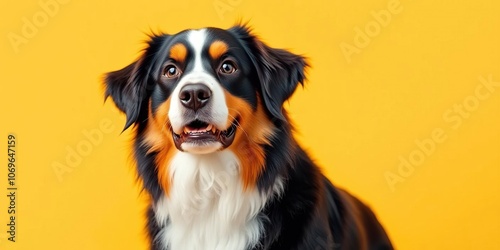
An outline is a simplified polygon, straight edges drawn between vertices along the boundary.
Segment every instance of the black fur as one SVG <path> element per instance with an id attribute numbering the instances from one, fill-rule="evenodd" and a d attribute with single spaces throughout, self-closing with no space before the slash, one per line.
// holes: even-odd
<path id="1" fill-rule="evenodd" d="M 304 69 L 308 66 L 305 59 L 301 56 L 293 54 L 285 50 L 271 48 L 263 43 L 250 33 L 249 28 L 242 26 L 237 26 L 229 29 L 240 41 L 251 60 L 259 78 L 261 94 L 267 109 L 273 117 L 286 122 L 285 116 L 283 115 L 282 106 L 285 100 L 289 98 L 295 90 L 298 84 L 302 84 L 305 79 Z"/>
<path id="2" fill-rule="evenodd" d="M 305 79 L 306 59 L 284 50 L 271 48 L 260 41 L 244 26 L 236 26 L 228 30 L 211 29 L 212 35 L 234 40 L 245 54 L 235 54 L 243 63 L 243 74 L 236 79 L 222 79 L 220 84 L 255 107 L 258 94 L 266 108 L 268 117 L 272 121 L 276 129 L 270 145 L 262 145 L 265 152 L 265 169 L 259 177 L 257 187 L 262 191 L 271 190 L 277 178 L 284 179 L 284 190 L 280 196 L 269 201 L 259 216 L 264 218 L 264 228 L 259 244 L 253 249 L 262 250 L 295 249 L 299 250 L 334 249 L 359 249 L 382 250 L 393 248 L 387 235 L 371 210 L 357 199 L 332 185 L 321 173 L 319 169 L 292 136 L 292 127 L 283 108 L 283 104 Z M 106 97 L 111 96 L 117 107 L 127 115 L 125 129 L 132 125 L 136 125 L 134 151 L 138 174 L 146 190 L 151 196 L 153 201 L 157 201 L 164 193 L 158 181 L 155 163 L 156 152 L 147 153 L 149 148 L 142 143 L 147 125 L 148 101 L 151 100 L 154 109 L 170 95 L 172 86 L 162 84 L 158 78 L 164 60 L 165 48 L 172 44 L 173 39 L 181 40 L 183 32 L 173 36 L 165 35 L 153 36 L 143 56 L 137 61 L 121 70 L 108 73 L 105 79 Z M 156 222 L 153 210 L 149 208 L 147 214 L 147 227 L 151 242 L 151 249 L 156 250 L 162 249 L 156 238 L 161 229 Z"/>
<path id="3" fill-rule="evenodd" d="M 157 35 L 151 37 L 147 47 L 144 52 L 144 56 L 126 67 L 120 70 L 108 73 L 105 78 L 105 98 L 111 96 L 114 102 L 119 109 L 126 114 L 127 119 L 124 130 L 148 116 L 147 115 L 147 103 L 152 91 L 156 85 L 157 77 L 161 55 L 157 53 L 163 49 L 161 48 L 166 46 L 165 43 L 169 40 L 170 36 L 166 35 Z"/>

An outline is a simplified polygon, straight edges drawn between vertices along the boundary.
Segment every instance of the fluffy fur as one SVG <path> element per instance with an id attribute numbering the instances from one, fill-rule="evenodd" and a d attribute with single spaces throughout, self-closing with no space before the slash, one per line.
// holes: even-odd
<path id="1" fill-rule="evenodd" d="M 174 35 L 162 34 L 152 36 L 142 56 L 127 67 L 107 74 L 105 80 L 106 97 L 111 97 L 116 105 L 127 117 L 125 129 L 134 125 L 134 153 L 138 175 L 151 200 L 147 215 L 147 226 L 152 250 L 226 249 L 230 250 L 263 249 L 393 249 L 387 235 L 371 210 L 361 202 L 346 192 L 333 186 L 321 173 L 319 169 L 292 137 L 292 127 L 282 105 L 305 79 L 306 59 L 285 50 L 272 48 L 260 41 L 246 26 L 237 25 L 227 30 L 213 28 L 186 30 Z"/>

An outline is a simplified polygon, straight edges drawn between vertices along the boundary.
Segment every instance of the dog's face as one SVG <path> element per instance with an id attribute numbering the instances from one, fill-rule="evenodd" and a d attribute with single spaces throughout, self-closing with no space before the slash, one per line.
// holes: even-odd
<path id="1" fill-rule="evenodd" d="M 183 32 L 172 37 L 166 46 L 166 56 L 162 63 L 158 80 L 157 89 L 153 91 L 152 105 L 154 114 L 159 110 L 153 108 L 168 105 L 168 118 L 164 123 L 170 125 L 172 133 L 172 138 L 177 149 L 192 153 L 209 153 L 229 147 L 233 143 L 238 125 L 244 117 L 242 116 L 245 110 L 255 110 L 257 106 L 257 91 L 255 83 L 256 79 L 251 77 L 256 71 L 249 66 L 253 64 L 236 38 L 230 35 L 226 31 L 215 29 L 203 29 Z"/>
<path id="2" fill-rule="evenodd" d="M 142 143 L 146 144 L 151 152 L 158 152 L 166 160 L 179 151 L 195 154 L 207 154 L 226 149 L 231 150 L 242 158 L 263 163 L 263 146 L 268 143 L 278 122 L 287 122 L 282 109 L 283 102 L 291 96 L 298 84 L 303 82 L 306 63 L 302 57 L 283 50 L 270 48 L 259 40 L 245 26 L 236 26 L 227 30 L 215 28 L 208 28 L 196 30 L 186 30 L 174 35 L 153 35 L 140 59 L 119 71 L 108 73 L 105 80 L 106 96 L 111 96 L 118 108 L 128 115 L 125 129 L 133 124 L 142 126 L 143 134 Z M 248 175 L 256 175 L 260 170 L 252 169 L 256 173 Z"/>

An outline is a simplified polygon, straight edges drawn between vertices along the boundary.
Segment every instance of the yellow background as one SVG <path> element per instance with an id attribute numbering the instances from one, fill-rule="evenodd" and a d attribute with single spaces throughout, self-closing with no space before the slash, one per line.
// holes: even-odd
<path id="1" fill-rule="evenodd" d="M 449 112 L 466 101 L 473 106 L 476 88 L 481 85 L 480 76 L 500 83 L 500 5 L 497 0 L 465 1 L 400 0 L 401 13 L 393 14 L 391 20 L 377 32 L 373 14 L 388 9 L 389 0 L 357 1 L 289 1 L 285 2 L 238 0 L 182 1 L 88 1 L 66 0 L 49 14 L 37 1 L 6 1 L 0 11 L 1 23 L 0 158 L 0 249 L 145 249 L 143 226 L 144 198 L 134 180 L 134 170 L 129 158 L 130 132 L 119 134 L 125 121 L 110 102 L 104 104 L 99 81 L 103 73 L 121 68 L 134 60 L 144 46 L 142 42 L 150 31 L 178 32 L 183 29 L 207 26 L 230 27 L 237 19 L 247 20 L 268 44 L 308 56 L 312 65 L 307 86 L 296 93 L 287 107 L 300 132 L 299 139 L 335 183 L 348 189 L 372 206 L 388 231 L 397 249 L 500 249 L 499 151 L 500 147 L 500 87 L 478 102 L 460 125 L 442 118 Z M 6 151 L 7 133 L 17 134 L 18 198 L 17 243 L 7 242 Z M 435 129 L 442 129 L 445 139 L 410 172 L 405 172 L 404 181 L 389 186 L 385 175 L 390 172 L 399 175 L 400 157 L 408 159 L 420 150 L 415 141 L 431 138 Z M 102 131 L 102 139 L 93 144 L 81 161 L 58 179 L 53 167 L 57 163 L 65 164 L 69 151 L 90 142 L 84 132 Z M 341 50 L 341 44 L 354 45 L 357 28 L 364 30 L 367 25 L 372 28 L 370 40 L 348 59 Z M 37 30 L 27 34 L 25 42 L 14 46 L 9 39 L 15 34 L 22 37 L 25 21 L 33 22 L 33 18 L 39 18 Z M 109 123 L 110 128 L 101 130 L 100 123 Z"/>

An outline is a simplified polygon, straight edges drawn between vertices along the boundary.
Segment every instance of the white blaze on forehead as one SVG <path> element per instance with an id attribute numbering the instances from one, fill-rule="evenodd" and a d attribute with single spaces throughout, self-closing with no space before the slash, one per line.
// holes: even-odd
<path id="1" fill-rule="evenodd" d="M 193 30 L 189 32 L 188 37 L 188 41 L 189 43 L 192 47 L 194 51 L 195 58 L 193 72 L 199 71 L 203 71 L 202 58 L 202 51 L 205 44 L 207 35 L 205 29 L 200 29 L 202 30 Z"/>
<path id="2" fill-rule="evenodd" d="M 172 93 L 172 99 L 168 116 L 174 132 L 178 134 L 182 133 L 183 126 L 187 120 L 191 120 L 191 117 L 185 117 L 186 109 L 181 103 L 179 97 L 180 90 L 187 84 L 191 84 L 195 83 L 204 84 L 212 91 L 211 101 L 203 108 L 205 109 L 204 113 L 208 113 L 210 117 L 210 123 L 217 127 L 220 130 L 225 130 L 226 128 L 228 116 L 228 108 L 225 101 L 224 91 L 218 80 L 213 76 L 212 69 L 207 69 L 203 67 L 203 49 L 207 47 L 207 37 L 208 35 L 206 29 L 201 29 L 199 30 L 192 30 L 187 33 L 187 41 L 192 50 L 193 58 L 194 62 L 186 62 L 189 63 L 193 63 L 193 67 L 187 72 L 185 72 L 180 81 Z"/>

